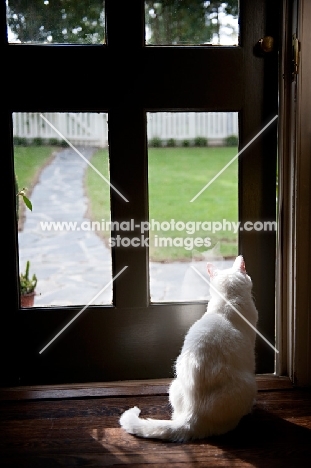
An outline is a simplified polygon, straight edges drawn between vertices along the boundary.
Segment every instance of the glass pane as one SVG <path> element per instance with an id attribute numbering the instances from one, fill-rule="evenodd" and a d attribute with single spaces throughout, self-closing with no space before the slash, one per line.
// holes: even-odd
<path id="1" fill-rule="evenodd" d="M 150 290 L 152 302 L 206 300 L 209 296 L 209 288 L 206 280 L 206 262 L 211 261 L 217 262 L 222 268 L 238 254 L 238 157 L 238 113 L 186 113 L 161 112 L 147 114 L 148 147 L 150 248 Z"/>
<path id="2" fill-rule="evenodd" d="M 238 23 L 238 0 L 231 0 L 226 2 L 218 1 L 186 0 L 145 0 L 145 23 L 146 45 L 206 45 L 210 44 L 221 45 L 238 45 L 238 36 L 239 32 Z"/>
<path id="3" fill-rule="evenodd" d="M 105 13 L 103 0 L 88 0 L 81 2 L 74 0 L 37 0 L 33 1 L 25 0 L 9 0 L 7 10 L 7 20 L 9 32 L 9 42 L 14 43 L 68 43 L 91 44 L 99 44 L 105 42 Z"/>
<path id="4" fill-rule="evenodd" d="M 37 278 L 36 292 L 34 306 L 59 306 L 93 304 L 112 304 L 112 288 L 110 282 L 112 278 L 111 251 L 108 245 L 110 233 L 110 202 L 109 169 L 107 141 L 107 114 L 67 113 L 13 113 L 14 135 L 14 162 L 17 181 L 19 234 L 18 236 L 20 273 L 24 274 L 29 260 L 30 264 L 30 278 L 35 274 Z M 32 206 L 32 210 L 27 207 L 28 199 Z"/>

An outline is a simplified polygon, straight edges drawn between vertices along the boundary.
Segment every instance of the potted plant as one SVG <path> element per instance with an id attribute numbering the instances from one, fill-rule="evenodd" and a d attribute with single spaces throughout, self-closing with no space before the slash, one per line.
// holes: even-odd
<path id="1" fill-rule="evenodd" d="M 34 273 L 31 279 L 29 276 L 30 262 L 27 260 L 25 273 L 20 273 L 20 289 L 21 307 L 33 307 L 34 303 L 35 290 L 37 283 L 37 278 Z M 21 198 L 28 209 L 32 212 L 32 204 L 30 200 L 26 196 L 26 187 L 19 191 L 18 184 L 18 179 L 15 173 L 15 184 L 17 201 L 16 205 L 17 213 L 17 220 L 19 220 L 20 211 L 19 208 L 19 199 Z"/>
<path id="2" fill-rule="evenodd" d="M 25 308 L 26 307 L 33 307 L 34 303 L 34 297 L 36 293 L 35 290 L 37 283 L 37 278 L 35 274 L 34 273 L 31 279 L 29 276 L 30 263 L 31 262 L 27 261 L 26 266 L 25 273 L 21 273 L 20 276 L 20 281 L 21 307 Z"/>

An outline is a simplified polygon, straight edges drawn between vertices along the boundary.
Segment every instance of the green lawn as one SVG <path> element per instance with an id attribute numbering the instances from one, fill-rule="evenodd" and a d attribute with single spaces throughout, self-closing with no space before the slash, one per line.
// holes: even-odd
<path id="1" fill-rule="evenodd" d="M 55 147 L 45 146 L 31 146 L 27 147 L 21 146 L 16 146 L 14 149 L 14 160 L 15 172 L 17 176 L 18 180 L 18 184 L 20 189 L 24 187 L 31 188 L 37 176 L 41 169 L 47 162 L 52 155 Z"/>
<path id="2" fill-rule="evenodd" d="M 86 194 L 89 200 L 88 214 L 91 220 L 98 221 L 105 220 L 110 222 L 110 186 L 89 166 L 88 166 L 85 173 L 85 186 Z M 90 161 L 95 168 L 108 180 L 110 179 L 109 174 L 109 167 L 108 150 L 98 150 L 93 156 Z M 99 232 L 104 238 L 108 238 L 110 233 Z"/>
<path id="3" fill-rule="evenodd" d="M 55 148 L 50 146 L 15 146 L 14 151 L 14 161 L 15 173 L 17 177 L 19 191 L 23 188 L 27 188 L 26 195 L 31 198 L 31 190 L 42 168 L 50 159 Z M 20 209 L 23 209 L 23 202 L 19 198 Z"/>
<path id="4" fill-rule="evenodd" d="M 237 235 L 227 229 L 213 233 L 207 230 L 208 224 L 204 225 L 205 229 L 197 224 L 193 233 L 188 234 L 182 223 L 194 222 L 199 223 L 207 222 L 238 221 L 238 184 L 237 161 L 232 164 L 194 201 L 190 202 L 197 194 L 237 153 L 237 148 L 149 148 L 149 219 L 155 221 L 155 229 L 159 223 L 175 221 L 175 229 L 167 229 L 165 224 L 159 225 L 166 230 L 154 230 L 150 232 L 150 256 L 152 260 L 162 261 L 171 260 L 184 260 L 193 256 L 191 245 L 195 238 L 198 245 L 193 247 L 198 252 L 203 252 L 219 243 L 220 253 L 224 256 L 235 256 L 237 252 Z M 86 172 L 85 182 L 87 195 L 90 201 L 89 217 L 93 220 L 99 221 L 102 219 L 109 220 L 109 186 L 89 167 Z M 109 178 L 108 167 L 108 154 L 106 150 L 100 150 L 93 157 L 91 162 L 105 177 Z M 164 237 L 163 243 L 176 243 L 171 247 L 161 247 L 155 246 L 155 242 Z M 210 246 L 199 246 L 203 238 L 210 238 Z"/>

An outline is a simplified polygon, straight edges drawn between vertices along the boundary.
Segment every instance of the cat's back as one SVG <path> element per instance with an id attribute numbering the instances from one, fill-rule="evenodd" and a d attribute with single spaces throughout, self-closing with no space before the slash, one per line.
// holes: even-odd
<path id="1" fill-rule="evenodd" d="M 242 335 L 240 331 L 232 325 L 231 321 L 226 318 L 223 314 L 207 310 L 205 314 L 191 326 L 185 338 L 183 350 L 186 350 L 194 352 L 208 352 L 220 350 L 231 346 L 233 342 L 238 343 L 242 339 Z"/>
<path id="2" fill-rule="evenodd" d="M 253 392 L 254 384 L 254 379 L 253 375 L 255 366 L 255 360 L 253 344 L 244 338 L 243 333 L 239 330 L 233 327 L 231 323 L 222 315 L 215 313 L 205 313 L 203 317 L 193 324 L 186 336 L 182 350 L 176 362 L 176 373 L 183 383 L 184 387 L 198 394 L 212 395 L 213 389 L 226 389 L 234 384 L 236 386 L 250 386 Z"/>
<path id="3" fill-rule="evenodd" d="M 193 365 L 198 370 L 204 368 L 204 372 L 209 372 L 212 374 L 221 372 L 224 376 L 229 368 L 229 374 L 235 372 L 253 372 L 255 363 L 254 349 L 255 337 L 255 332 L 250 327 L 248 323 L 243 320 L 231 306 L 232 305 L 224 301 L 216 307 L 212 301 L 208 305 L 206 313 L 191 326 L 185 338 L 181 354 L 178 359 L 180 365 L 184 364 L 189 370 Z M 227 307 L 227 313 L 223 312 Z"/>

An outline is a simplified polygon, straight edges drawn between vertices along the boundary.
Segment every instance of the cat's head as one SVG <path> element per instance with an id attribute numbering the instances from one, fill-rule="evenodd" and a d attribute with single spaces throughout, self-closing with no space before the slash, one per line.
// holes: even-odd
<path id="1" fill-rule="evenodd" d="M 211 287 L 211 296 L 213 296 L 213 288 L 214 288 L 226 295 L 231 294 L 239 293 L 244 290 L 246 292 L 251 291 L 252 287 L 252 283 L 251 279 L 247 273 L 244 259 L 242 255 L 238 255 L 234 261 L 232 266 L 229 268 L 221 270 L 215 268 L 213 264 L 209 263 L 207 265 L 207 270 L 210 277 L 211 283 L 213 287 Z"/>

